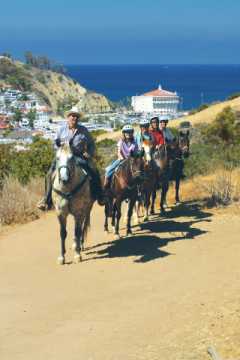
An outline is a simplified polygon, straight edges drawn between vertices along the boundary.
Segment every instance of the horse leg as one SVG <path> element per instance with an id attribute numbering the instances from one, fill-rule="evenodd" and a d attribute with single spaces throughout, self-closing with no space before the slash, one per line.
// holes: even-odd
<path id="1" fill-rule="evenodd" d="M 112 219 L 111 224 L 113 228 L 113 231 L 115 231 L 116 216 L 117 209 L 116 206 L 116 201 L 115 199 L 113 206 L 112 215 Z"/>
<path id="2" fill-rule="evenodd" d="M 115 236 L 116 234 L 119 238 L 120 237 L 119 230 L 119 226 L 121 215 L 121 201 L 116 201 L 115 204 L 116 212 L 116 216 L 115 231 Z"/>
<path id="3" fill-rule="evenodd" d="M 75 217 L 75 235 L 74 239 L 75 249 L 75 253 L 74 258 L 75 262 L 80 262 L 82 260 L 81 255 L 81 238 L 82 234 L 81 223 L 81 219 L 79 217 Z"/>
<path id="4" fill-rule="evenodd" d="M 127 231 L 126 235 L 128 235 L 132 234 L 131 225 L 131 219 L 133 211 L 134 206 L 136 201 L 136 197 L 132 198 L 131 198 L 129 202 L 128 208 L 128 212 L 127 227 Z"/>
<path id="5" fill-rule="evenodd" d="M 179 177 L 177 177 L 175 183 L 175 196 L 176 204 L 180 202 L 179 193 L 180 186 L 180 182 L 181 178 Z"/>
<path id="6" fill-rule="evenodd" d="M 162 214 L 162 215 L 166 213 L 164 206 L 166 202 L 166 198 L 169 186 L 168 182 L 166 180 L 166 182 L 164 181 L 162 185 L 161 197 L 160 202 L 160 214 Z"/>
<path id="7" fill-rule="evenodd" d="M 108 204 L 106 204 L 105 207 L 105 218 L 104 227 L 104 231 L 108 232 L 109 231 L 108 226 L 108 215 L 109 211 L 108 208 Z"/>
<path id="8" fill-rule="evenodd" d="M 144 208 L 145 212 L 144 221 L 148 221 L 149 217 L 149 213 L 150 199 L 151 195 L 150 191 L 146 191 L 145 195 L 145 199 Z"/>
<path id="9" fill-rule="evenodd" d="M 152 198 L 151 207 L 150 214 L 153 215 L 155 214 L 155 206 L 156 194 L 156 190 L 155 188 L 152 192 Z"/>
<path id="10" fill-rule="evenodd" d="M 65 263 L 65 255 L 66 251 L 65 246 L 65 240 L 67 235 L 66 226 L 66 216 L 60 215 L 59 214 L 58 218 L 60 226 L 60 230 L 61 244 L 61 254 L 58 258 L 58 262 L 61 266 L 62 265 Z"/>

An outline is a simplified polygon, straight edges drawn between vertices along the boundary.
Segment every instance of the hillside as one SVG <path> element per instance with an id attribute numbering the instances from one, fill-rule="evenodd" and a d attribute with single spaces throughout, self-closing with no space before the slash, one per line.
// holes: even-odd
<path id="1" fill-rule="evenodd" d="M 192 125 L 195 125 L 199 123 L 211 123 L 222 110 L 226 107 L 230 106 L 233 110 L 238 111 L 240 111 L 240 97 L 239 97 L 232 100 L 229 100 L 221 102 L 217 104 L 211 105 L 206 109 L 199 112 L 193 115 L 190 115 L 183 118 L 179 118 L 175 120 L 171 121 L 171 126 L 177 127 L 183 120 L 189 121 Z"/>
<path id="2" fill-rule="evenodd" d="M 65 75 L 49 70 L 42 70 L 32 66 L 24 64 L 18 61 L 13 61 L 6 58 L 0 58 L 0 86 L 10 85 L 14 88 L 18 88 L 24 91 L 31 91 L 37 93 L 40 98 L 49 105 L 55 114 L 59 109 L 72 104 L 77 105 L 81 111 L 91 111 L 98 112 L 111 110 L 111 105 L 105 96 L 89 91 L 71 78 Z"/>

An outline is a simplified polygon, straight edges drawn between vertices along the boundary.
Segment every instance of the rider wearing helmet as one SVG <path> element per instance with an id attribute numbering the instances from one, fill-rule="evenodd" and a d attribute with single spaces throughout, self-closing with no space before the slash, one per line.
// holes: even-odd
<path id="1" fill-rule="evenodd" d="M 154 139 L 149 130 L 150 125 L 150 121 L 147 119 L 142 119 L 139 124 L 140 128 L 140 131 L 137 133 L 135 138 L 138 145 L 139 150 L 140 149 L 142 148 L 142 144 L 144 140 L 146 140 L 150 141 L 153 146 L 155 144 Z"/>
<path id="2" fill-rule="evenodd" d="M 168 119 L 161 119 L 160 122 L 160 130 L 162 131 L 164 138 L 166 144 L 170 144 L 174 142 L 174 136 L 171 131 L 171 130 L 167 128 L 168 123 Z"/>
<path id="3" fill-rule="evenodd" d="M 123 161 L 129 157 L 132 152 L 134 152 L 138 151 L 138 147 L 137 143 L 134 138 L 134 128 L 130 125 L 128 124 L 123 126 L 122 131 L 122 137 L 119 141 L 117 145 L 118 153 L 117 151 L 118 159 L 116 160 L 106 168 L 104 186 L 105 190 L 110 184 L 110 179 L 114 172 L 118 167 L 121 163 Z"/>
<path id="4" fill-rule="evenodd" d="M 159 118 L 156 116 L 154 116 L 150 121 L 151 128 L 150 133 L 152 136 L 154 140 L 155 146 L 157 147 L 161 146 L 165 144 L 164 136 L 162 132 L 159 127 Z"/>

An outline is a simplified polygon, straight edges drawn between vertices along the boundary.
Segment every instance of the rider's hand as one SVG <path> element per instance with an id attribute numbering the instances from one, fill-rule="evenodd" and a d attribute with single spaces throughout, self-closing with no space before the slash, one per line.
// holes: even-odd
<path id="1" fill-rule="evenodd" d="M 90 157 L 90 155 L 86 152 L 84 152 L 83 155 L 86 159 L 89 159 Z"/>

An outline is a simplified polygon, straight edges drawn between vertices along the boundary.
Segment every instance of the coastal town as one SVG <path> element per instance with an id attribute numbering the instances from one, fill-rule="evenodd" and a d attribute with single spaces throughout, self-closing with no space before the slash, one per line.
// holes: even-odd
<path id="1" fill-rule="evenodd" d="M 64 122 L 64 117 L 54 114 L 49 106 L 42 101 L 34 92 L 26 92 L 13 88 L 9 85 L 0 87 L 0 143 L 7 143 L 18 142 L 27 143 L 31 142 L 32 137 L 38 135 L 51 140 L 55 137 L 57 130 Z M 176 118 L 179 114 L 178 109 L 179 97 L 174 93 L 164 90 L 159 86 L 158 88 L 140 96 L 132 96 L 132 109 L 121 108 L 117 111 L 93 113 L 85 113 L 84 125 L 91 131 L 101 130 L 106 131 L 112 131 L 117 128 L 126 123 L 138 123 L 141 118 L 151 116 L 155 114 L 160 117 L 166 117 L 170 119 Z"/>
<path id="2" fill-rule="evenodd" d="M 40 63 L 40 68 L 28 64 L 29 53 L 25 64 L 14 60 L 10 57 L 0 56 L 1 71 L 0 82 L 0 144 L 17 143 L 27 144 L 32 142 L 34 136 L 40 136 L 46 139 L 53 140 L 59 127 L 64 123 L 66 111 L 73 106 L 77 106 L 79 111 L 83 113 L 82 121 L 89 131 L 104 131 L 109 132 L 117 130 L 127 123 L 132 124 L 138 124 L 141 119 L 156 116 L 170 120 L 188 114 L 179 110 L 182 99 L 176 92 L 163 89 L 160 85 L 140 95 L 134 95 L 129 98 L 129 104 L 115 103 L 109 100 L 103 95 L 89 92 L 73 79 L 66 75 L 50 69 L 41 69 L 41 58 L 32 58 Z"/>

